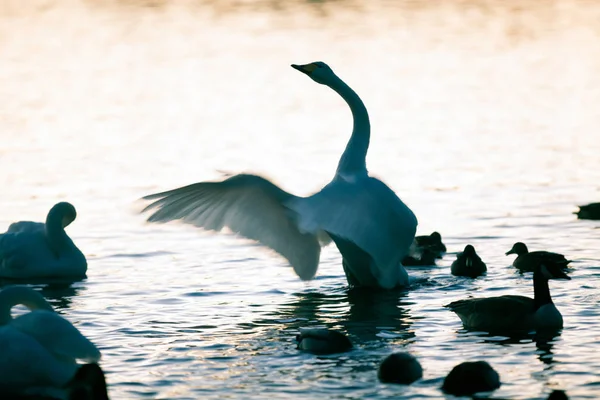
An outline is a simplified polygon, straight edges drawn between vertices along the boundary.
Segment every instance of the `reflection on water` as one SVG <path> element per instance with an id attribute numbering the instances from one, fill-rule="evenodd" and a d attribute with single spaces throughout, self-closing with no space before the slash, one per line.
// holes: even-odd
<path id="1" fill-rule="evenodd" d="M 294 321 L 298 327 L 307 326 L 323 326 L 333 329 L 340 329 L 348 333 L 354 343 L 361 346 L 377 348 L 382 346 L 383 342 L 381 338 L 395 338 L 407 340 L 415 336 L 410 329 L 410 322 L 408 318 L 408 310 L 402 306 L 402 297 L 406 294 L 398 291 L 378 292 L 362 289 L 344 289 L 336 293 L 325 293 L 317 291 L 294 293 L 292 302 L 287 302 L 278 309 L 275 314 L 280 321 Z"/>
<path id="2" fill-rule="evenodd" d="M 57 201 L 68 200 L 78 208 L 78 222 L 67 230 L 89 261 L 88 279 L 65 286 L 36 285 L 58 310 L 100 347 L 113 398 L 185 399 L 254 398 L 440 398 L 440 381 L 459 361 L 485 359 L 500 373 L 504 385 L 493 395 L 498 398 L 545 398 L 550 389 L 563 388 L 574 398 L 597 398 L 600 243 L 597 221 L 577 221 L 574 206 L 600 200 L 600 142 L 598 138 L 600 91 L 600 5 L 582 0 L 417 2 L 413 1 L 192 1 L 188 2 L 75 0 L 25 2 L 0 0 L 0 186 L 2 190 L 0 226 L 41 214 Z M 329 181 L 351 130 L 350 112 L 336 95 L 298 75 L 288 64 L 326 60 L 362 97 L 369 110 L 373 129 L 368 159 L 369 171 L 392 187 L 419 217 L 419 234 L 441 231 L 449 252 L 435 267 L 409 269 L 415 285 L 407 292 L 371 293 L 347 289 L 339 255 L 333 246 L 324 249 L 316 280 L 302 283 L 279 257 L 239 239 L 202 233 L 182 225 L 147 226 L 137 214 L 136 200 L 145 194 L 239 171 L 263 173 L 288 191 L 307 195 Z M 532 295 L 531 275 L 517 273 L 504 253 L 518 240 L 533 248 L 561 252 L 573 261 L 572 281 L 551 284 L 552 298 L 566 321 L 563 331 L 551 338 L 527 337 L 516 340 L 463 331 L 459 318 L 442 305 L 469 296 Z M 308 325 L 340 329 L 349 335 L 357 347 L 347 354 L 319 357 L 297 352 L 293 340 L 298 328 Z M 424 368 L 424 380 L 408 387 L 378 384 L 375 368 L 387 353 L 405 350 L 416 355 Z M 488 267 L 487 276 L 474 280 L 452 277 L 448 266 L 467 242 L 475 246 Z"/>
<path id="3" fill-rule="evenodd" d="M 39 289 L 39 291 L 52 306 L 56 310 L 59 312 L 62 310 L 68 310 L 71 306 L 73 299 L 81 293 L 85 292 L 86 288 L 85 286 L 77 285 L 73 283 L 66 283 L 62 282 L 60 283 L 53 283 L 33 285 L 31 286 L 35 289 Z M 0 289 L 5 287 L 15 285 L 22 285 L 25 283 L 11 280 L 0 280 Z"/>

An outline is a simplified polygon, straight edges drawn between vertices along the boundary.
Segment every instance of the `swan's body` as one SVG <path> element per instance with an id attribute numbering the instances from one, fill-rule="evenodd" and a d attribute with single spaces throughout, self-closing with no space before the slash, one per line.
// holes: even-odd
<path id="1" fill-rule="evenodd" d="M 70 323 L 57 314 L 39 293 L 27 287 L 11 286 L 0 291 L 0 348 L 2 352 L 0 359 L 0 395 L 52 394 L 62 392 L 75 375 L 79 367 L 75 360 L 94 362 L 100 360 L 100 351 Z M 11 315 L 12 307 L 20 304 L 27 306 L 31 311 L 13 319 Z"/>
<path id="2" fill-rule="evenodd" d="M 76 217 L 75 208 L 69 203 L 63 202 L 55 205 L 49 212 L 45 223 L 22 221 L 11 224 L 6 232 L 0 235 L 0 278 L 25 279 L 68 278 L 78 279 L 86 277 L 87 263 L 84 255 L 75 245 L 64 230 Z"/>
<path id="3" fill-rule="evenodd" d="M 334 179 L 320 191 L 308 197 L 298 197 L 286 192 L 264 178 L 253 175 L 237 175 L 220 182 L 204 182 L 144 197 L 155 201 L 143 210 L 158 208 L 147 220 L 153 222 L 180 220 L 206 229 L 218 231 L 225 227 L 248 238 L 256 240 L 276 251 L 287 259 L 301 279 L 310 280 L 315 276 L 319 262 L 321 246 L 333 240 L 342 254 L 344 271 L 350 285 L 390 289 L 408 284 L 408 276 L 401 263 L 413 242 L 418 220 L 409 208 L 381 181 L 368 175 L 366 167 L 366 158 L 370 137 L 370 124 L 367 110 L 357 94 L 340 79 L 323 62 L 316 63 L 293 67 L 308 75 L 317 82 L 327 85 L 335 91 L 348 103 L 354 118 L 353 133 L 341 158 Z"/>
<path id="4" fill-rule="evenodd" d="M 486 264 L 481 259 L 472 245 L 467 245 L 463 252 L 459 253 L 451 265 L 451 273 L 456 276 L 464 276 L 472 278 L 475 278 L 485 273 L 487 270 Z"/>
<path id="5" fill-rule="evenodd" d="M 524 296 L 508 295 L 484 298 L 474 298 L 456 301 L 445 305 L 459 316 L 465 328 L 490 332 L 504 332 L 517 331 L 526 332 L 531 330 L 558 329 L 563 328 L 563 318 L 551 299 L 548 283 L 548 279 L 571 279 L 562 271 L 560 265 L 546 263 L 536 265 L 533 278 L 534 294 L 534 299 Z"/>
<path id="6" fill-rule="evenodd" d="M 536 251 L 530 252 L 525 244 L 521 242 L 517 242 L 513 246 L 505 255 L 516 254 L 517 256 L 513 262 L 513 266 L 522 271 L 533 272 L 536 266 L 541 262 L 546 262 L 558 265 L 565 269 L 571 261 L 566 259 L 564 255 L 557 253 L 545 251 Z"/>

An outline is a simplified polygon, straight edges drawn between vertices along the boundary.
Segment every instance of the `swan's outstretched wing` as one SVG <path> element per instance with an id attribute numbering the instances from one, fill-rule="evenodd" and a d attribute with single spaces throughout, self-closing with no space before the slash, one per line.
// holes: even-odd
<path id="1" fill-rule="evenodd" d="M 316 228 L 348 240 L 370 255 L 373 260 L 371 272 L 382 288 L 390 288 L 396 286 L 406 273 L 400 265 L 400 261 L 408 252 L 413 243 L 418 221 L 412 212 L 396 195 L 393 191 L 380 181 L 374 178 L 365 178 L 357 182 L 348 182 L 341 180 L 335 180 L 313 196 L 292 201 L 290 206 L 300 215 L 300 228 L 304 231 L 313 232 Z"/>
<path id="2" fill-rule="evenodd" d="M 58 358 L 67 361 L 82 360 L 88 362 L 96 362 L 100 360 L 101 354 L 94 344 L 79 332 L 80 331 L 68 321 L 55 312 L 43 310 L 37 310 L 22 315 L 10 322 L 10 326 L 18 330 L 31 336 L 46 349 Z"/>
<path id="3" fill-rule="evenodd" d="M 146 207 L 142 212 L 157 209 L 148 217 L 148 222 L 163 222 L 178 220 L 209 230 L 220 231 L 225 227 L 247 238 L 255 240 L 284 256 L 290 263 L 299 277 L 304 280 L 313 279 L 317 269 L 320 255 L 320 246 L 316 234 L 301 233 L 298 228 L 294 214 L 286 205 L 291 200 L 296 198 L 262 177 L 245 174 L 239 174 L 220 182 L 202 182 L 172 190 L 147 196 L 142 199 L 155 201 Z"/>

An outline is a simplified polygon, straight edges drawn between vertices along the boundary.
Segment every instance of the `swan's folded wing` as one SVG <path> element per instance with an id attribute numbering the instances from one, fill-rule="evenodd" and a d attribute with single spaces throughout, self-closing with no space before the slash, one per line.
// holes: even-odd
<path id="1" fill-rule="evenodd" d="M 28 221 L 18 221 L 20 222 L 15 222 L 11 224 L 8 228 L 7 233 L 32 232 L 45 232 L 45 225 L 44 223 Z"/>
<path id="2" fill-rule="evenodd" d="M 163 222 L 178 220 L 209 230 L 219 231 L 226 227 L 232 231 L 250 239 L 255 240 L 279 253 L 287 259 L 301 279 L 308 280 L 313 278 L 317 270 L 320 254 L 320 245 L 316 234 L 303 233 L 299 231 L 293 212 L 286 207 L 286 203 L 295 197 L 263 178 L 254 175 L 240 174 L 219 182 L 203 182 L 164 192 L 146 196 L 144 200 L 155 200 L 142 211 L 156 210 L 148 217 L 148 222 Z"/>
<path id="3" fill-rule="evenodd" d="M 58 359 L 31 336 L 8 325 L 0 328 L 0 348 L 2 352 L 0 359 L 0 398 L 5 399 L 7 393 L 18 393 L 33 387 L 46 387 L 59 388 L 66 384 L 73 376 L 77 368 L 77 364 Z"/>
<path id="4" fill-rule="evenodd" d="M 31 336 L 46 349 L 60 359 L 68 361 L 82 360 L 86 362 L 96 362 L 100 360 L 101 354 L 94 344 L 79 332 L 80 331 L 68 321 L 55 312 L 42 310 L 35 310 L 37 311 L 26 313 L 10 322 L 10 326 L 18 330 Z"/>

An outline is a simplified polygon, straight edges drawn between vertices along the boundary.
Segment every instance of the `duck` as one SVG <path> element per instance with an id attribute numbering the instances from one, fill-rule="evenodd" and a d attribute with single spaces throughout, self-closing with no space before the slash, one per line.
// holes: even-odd
<path id="1" fill-rule="evenodd" d="M 422 378 L 423 374 L 423 370 L 421 365 L 415 357 L 409 353 L 403 352 L 396 352 L 386 357 L 381 363 L 378 370 L 378 379 L 384 383 L 391 383 L 408 385 Z"/>
<path id="2" fill-rule="evenodd" d="M 435 231 L 428 235 L 421 235 L 415 237 L 415 243 L 418 247 L 422 248 L 426 248 L 430 250 L 436 254 L 436 258 L 442 258 L 443 254 L 447 251 L 446 247 L 442 241 L 441 233 Z"/>
<path id="3" fill-rule="evenodd" d="M 579 211 L 573 213 L 577 215 L 578 219 L 595 220 L 600 220 L 600 203 L 591 203 L 587 205 L 579 206 Z"/>
<path id="4" fill-rule="evenodd" d="M 303 328 L 296 337 L 297 349 L 317 355 L 322 355 L 346 352 L 353 348 L 352 342 L 350 340 L 346 335 L 339 331 L 322 328 Z"/>
<path id="5" fill-rule="evenodd" d="M 500 377 L 490 364 L 485 361 L 475 361 L 471 362 L 464 362 L 455 366 L 445 378 L 443 384 L 442 389 L 445 393 L 457 396 L 470 396 L 479 392 L 486 392 L 494 390 L 501 386 Z"/>
<path id="6" fill-rule="evenodd" d="M 428 248 L 421 248 L 420 251 L 420 255 L 415 254 L 413 255 L 406 255 L 402 261 L 402 265 L 406 267 L 415 266 L 435 266 L 436 264 L 437 252 L 432 251 Z"/>
<path id="7" fill-rule="evenodd" d="M 0 291 L 0 346 L 3 350 L 0 359 L 0 397 L 11 395 L 35 395 L 42 396 L 68 389 L 70 384 L 75 384 L 74 380 L 80 367 L 77 361 L 97 363 L 102 355 L 96 346 L 68 321 L 55 312 L 51 305 L 36 291 L 26 286 L 8 286 Z M 25 305 L 30 311 L 15 318 L 10 313 L 15 305 Z"/>
<path id="8" fill-rule="evenodd" d="M 96 363 L 88 363 L 80 366 L 72 380 L 67 384 L 68 400 L 109 400 L 105 375 L 101 367 Z"/>
<path id="9" fill-rule="evenodd" d="M 535 268 L 533 276 L 534 298 L 516 295 L 509 295 L 481 298 L 472 298 L 455 301 L 445 306 L 457 314 L 466 329 L 493 332 L 503 332 L 539 330 L 548 330 L 561 329 L 563 325 L 563 317 L 552 301 L 548 284 L 548 279 L 571 279 L 561 268 L 561 266 L 553 263 L 539 261 Z"/>
<path id="10" fill-rule="evenodd" d="M 557 253 L 545 251 L 537 251 L 529 252 L 527 246 L 522 242 L 516 242 L 509 251 L 505 253 L 506 255 L 515 254 L 517 255 L 513 262 L 513 266 L 522 271 L 529 272 L 533 272 L 535 266 L 539 264 L 539 261 L 548 261 L 565 268 L 572 261 L 566 259 L 564 255 Z"/>
<path id="11" fill-rule="evenodd" d="M 146 221 L 157 223 L 179 220 L 207 230 L 219 232 L 226 227 L 234 233 L 256 241 L 284 257 L 301 280 L 312 280 L 316 274 L 320 259 L 321 247 L 334 242 L 342 257 L 342 266 L 348 284 L 353 287 L 363 287 L 386 290 L 409 286 L 408 274 L 401 262 L 412 246 L 418 222 L 412 210 L 382 181 L 368 174 L 366 160 L 371 134 L 368 111 L 358 94 L 332 71 L 326 63 L 318 61 L 302 65 L 292 64 L 293 68 L 318 83 L 328 87 L 338 94 L 349 106 L 353 119 L 353 130 L 332 180 L 319 191 L 304 198 L 287 192 L 266 178 L 258 175 L 244 173 L 231 176 L 222 181 L 202 182 L 145 196 L 142 201 L 152 201 L 140 213 L 151 212 Z"/>
<path id="12" fill-rule="evenodd" d="M 548 400 L 567 400 L 569 399 L 565 391 L 561 390 L 553 390 L 549 395 L 547 399 Z"/>
<path id="13" fill-rule="evenodd" d="M 37 280 L 60 278 L 82 279 L 86 277 L 87 267 L 87 261 L 84 255 L 65 232 L 65 228 L 76 219 L 76 211 L 74 206 L 67 202 L 59 202 L 52 207 L 48 213 L 45 223 L 26 221 L 20 221 L 11 224 L 6 232 L 0 235 L 0 278 L 22 280 Z"/>
<path id="14" fill-rule="evenodd" d="M 487 271 L 486 265 L 477 254 L 473 246 L 469 244 L 464 247 L 463 252 L 459 253 L 451 265 L 451 273 L 456 276 L 463 276 L 473 278 L 480 276 Z"/>

